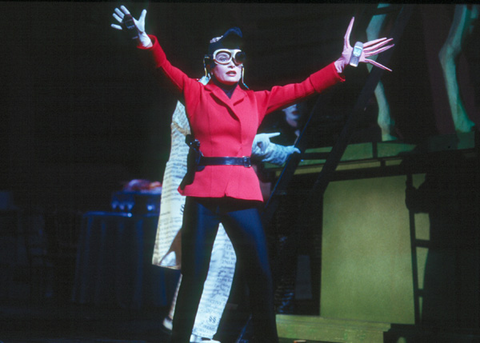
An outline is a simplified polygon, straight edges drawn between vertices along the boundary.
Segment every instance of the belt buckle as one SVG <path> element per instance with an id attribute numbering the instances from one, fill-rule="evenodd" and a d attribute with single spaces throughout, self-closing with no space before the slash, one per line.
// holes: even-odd
<path id="1" fill-rule="evenodd" d="M 243 158 L 243 166 L 246 168 L 248 168 L 252 166 L 251 163 L 251 162 L 250 158 L 249 158 L 245 156 Z"/>

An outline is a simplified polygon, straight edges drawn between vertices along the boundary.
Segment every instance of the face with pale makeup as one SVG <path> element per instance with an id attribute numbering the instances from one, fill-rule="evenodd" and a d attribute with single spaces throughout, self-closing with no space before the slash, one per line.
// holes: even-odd
<path id="1" fill-rule="evenodd" d="M 285 114 L 285 118 L 287 122 L 291 127 L 296 128 L 298 127 L 300 118 L 301 116 L 301 112 L 299 108 L 298 104 L 294 104 L 282 110 Z"/>
<path id="2" fill-rule="evenodd" d="M 242 74 L 243 63 L 245 60 L 245 53 L 240 49 L 230 49 L 222 48 L 214 51 L 212 55 L 213 62 L 211 71 L 216 80 L 228 86 L 234 85 L 240 81 Z"/>
<path id="3" fill-rule="evenodd" d="M 239 82 L 241 77 L 243 65 L 236 65 L 233 60 L 226 64 L 219 64 L 215 63 L 214 67 L 211 70 L 214 76 L 219 82 L 229 86 L 235 84 Z"/>

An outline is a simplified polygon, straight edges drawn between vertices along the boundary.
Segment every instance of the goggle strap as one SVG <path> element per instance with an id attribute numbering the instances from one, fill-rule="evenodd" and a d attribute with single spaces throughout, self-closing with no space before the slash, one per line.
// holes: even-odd
<path id="1" fill-rule="evenodd" d="M 243 85 L 246 89 L 250 89 L 249 88 L 245 83 L 244 78 L 244 72 L 245 68 L 243 67 L 242 66 L 241 77 L 241 81 Z"/>
<path id="2" fill-rule="evenodd" d="M 204 55 L 203 61 L 203 65 L 205 77 L 208 77 L 207 64 L 207 60 L 211 59 L 209 55 Z"/>

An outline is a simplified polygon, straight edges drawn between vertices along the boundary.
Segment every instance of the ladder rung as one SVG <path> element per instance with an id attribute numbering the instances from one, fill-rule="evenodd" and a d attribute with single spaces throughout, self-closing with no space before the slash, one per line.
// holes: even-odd
<path id="1" fill-rule="evenodd" d="M 287 191 L 286 190 L 278 191 L 276 192 L 275 196 L 279 196 L 296 195 L 306 195 L 310 194 L 310 190 L 303 190 L 299 189 L 293 190 L 291 189 Z"/>
<path id="2" fill-rule="evenodd" d="M 428 248 L 430 245 L 430 241 L 427 240 L 417 239 L 414 242 L 415 246 L 418 247 Z"/>
<path id="3" fill-rule="evenodd" d="M 320 152 L 316 153 L 303 153 L 301 156 L 302 160 L 310 160 L 323 159 L 327 159 L 327 158 L 329 154 L 328 152 L 325 153 Z"/>

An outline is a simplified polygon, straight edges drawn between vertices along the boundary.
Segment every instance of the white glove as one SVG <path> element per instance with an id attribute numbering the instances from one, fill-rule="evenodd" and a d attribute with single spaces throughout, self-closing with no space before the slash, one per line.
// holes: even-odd
<path id="1" fill-rule="evenodd" d="M 291 154 L 295 152 L 300 153 L 299 149 L 293 146 L 286 146 L 275 144 L 270 142 L 270 138 L 280 135 L 280 133 L 269 133 L 257 134 L 253 142 L 252 149 L 252 157 L 256 158 L 261 159 L 262 162 L 268 162 L 274 164 L 281 165 L 285 163 L 287 159 Z"/>
<path id="2" fill-rule="evenodd" d="M 132 17 L 135 25 L 138 31 L 138 39 L 141 45 L 147 48 L 153 45 L 150 37 L 146 34 L 145 29 L 145 19 L 147 12 L 144 8 L 141 14 L 140 18 L 137 20 Z M 117 7 L 112 15 L 116 19 L 121 25 L 125 16 L 126 15 L 131 15 L 129 11 L 123 4 L 120 8 L 120 10 Z M 111 27 L 118 30 L 123 30 L 122 26 L 117 24 L 111 24 Z"/>
<path id="3" fill-rule="evenodd" d="M 368 58 L 369 57 L 373 56 L 392 48 L 395 44 L 386 45 L 394 39 L 390 38 L 388 39 L 385 37 L 363 43 L 363 50 L 359 59 L 359 62 L 372 64 L 374 66 L 391 72 L 391 69 L 373 60 Z M 344 37 L 344 44 L 342 54 L 340 58 L 335 62 L 335 66 L 338 73 L 342 73 L 345 67 L 349 64 L 353 49 L 350 43 L 350 36 L 353 26 L 355 18 L 353 17 L 350 22 Z"/>
<path id="4" fill-rule="evenodd" d="M 275 137 L 281 135 L 279 134 L 281 133 L 278 132 L 274 133 L 265 133 L 257 134 L 254 139 L 252 147 L 252 154 L 253 154 L 260 157 L 265 155 L 270 144 L 273 144 L 270 142 L 270 138 Z"/>

